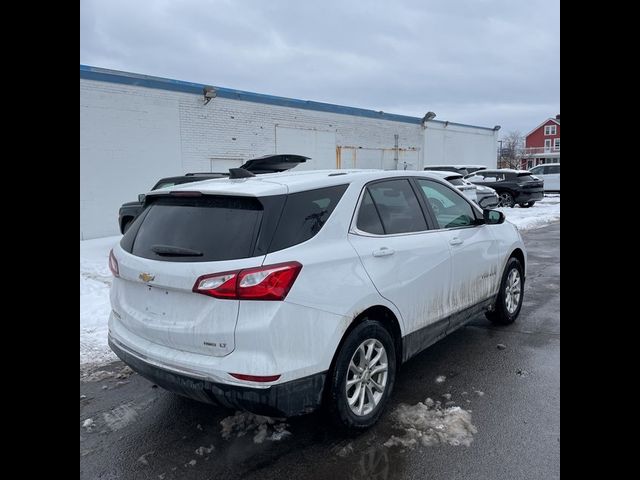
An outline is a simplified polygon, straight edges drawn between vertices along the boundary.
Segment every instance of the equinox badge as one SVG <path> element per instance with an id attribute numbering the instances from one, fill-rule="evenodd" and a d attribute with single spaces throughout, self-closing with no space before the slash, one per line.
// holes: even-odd
<path id="1" fill-rule="evenodd" d="M 155 276 L 142 272 L 144 273 L 140 273 L 139 278 L 141 280 L 146 283 L 147 283 L 154 280 L 155 278 Z"/>

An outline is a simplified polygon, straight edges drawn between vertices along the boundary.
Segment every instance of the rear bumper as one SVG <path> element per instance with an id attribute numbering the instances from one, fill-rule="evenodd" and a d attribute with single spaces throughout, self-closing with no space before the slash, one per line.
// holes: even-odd
<path id="1" fill-rule="evenodd" d="M 515 200 L 516 203 L 524 203 L 532 201 L 538 201 L 544 199 L 544 191 L 541 189 L 540 191 L 528 192 L 526 191 L 517 193 Z"/>
<path id="2" fill-rule="evenodd" d="M 288 417 L 312 412 L 321 405 L 326 372 L 319 373 L 287 382 L 263 388 L 244 387 L 226 384 L 193 377 L 155 365 L 136 355 L 109 335 L 109 346 L 121 360 L 142 376 L 169 391 L 200 401 L 229 408 L 243 409 L 256 414 L 280 417 Z"/>
<path id="3" fill-rule="evenodd" d="M 477 204 L 482 208 L 492 208 L 498 205 L 499 202 L 499 198 L 497 194 L 483 194 L 477 193 Z"/>

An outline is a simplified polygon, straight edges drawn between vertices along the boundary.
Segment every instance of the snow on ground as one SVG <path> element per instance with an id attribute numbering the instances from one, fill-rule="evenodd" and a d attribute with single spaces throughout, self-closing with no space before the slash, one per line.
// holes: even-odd
<path id="1" fill-rule="evenodd" d="M 110 311 L 109 292 L 112 276 L 108 266 L 108 258 L 110 250 L 119 240 L 121 236 L 110 237 L 80 241 L 80 365 L 85 369 L 92 366 L 105 364 L 117 358 L 107 346 L 108 320 Z"/>
<path id="2" fill-rule="evenodd" d="M 397 446 L 410 449 L 420 445 L 427 447 L 442 444 L 457 446 L 461 445 L 469 446 L 473 440 L 473 436 L 478 430 L 471 422 L 471 412 L 456 406 L 442 408 L 440 402 L 434 402 L 431 398 L 427 398 L 424 403 L 420 402 L 414 405 L 401 404 L 392 412 L 391 416 L 395 428 L 404 430 L 403 434 L 399 436 L 392 435 L 383 445 L 387 447 Z"/>
<path id="3" fill-rule="evenodd" d="M 108 257 L 110 249 L 120 240 L 121 235 L 110 237 L 81 241 L 80 246 L 80 364 L 82 370 L 108 363 L 117 359 L 107 345 L 108 319 L 110 311 L 109 292 L 112 277 L 108 267 Z M 560 194 L 547 196 L 530 208 L 502 208 L 507 220 L 515 224 L 521 231 L 540 227 L 560 219 Z"/>
<path id="4" fill-rule="evenodd" d="M 247 434 L 254 434 L 253 439 L 254 443 L 260 444 L 265 440 L 278 441 L 292 434 L 286 428 L 288 425 L 281 419 L 257 415 L 247 412 L 238 411 L 234 416 L 227 417 L 220 422 L 221 427 L 221 434 L 224 439 L 229 439 L 233 437 L 241 437 Z"/>
<path id="5" fill-rule="evenodd" d="M 541 227 L 552 222 L 560 219 L 560 194 L 548 194 L 543 200 L 536 202 L 534 206 L 529 208 L 521 208 L 517 206 L 513 208 L 502 208 L 496 209 L 502 211 L 505 215 L 507 220 L 516 225 L 519 230 L 527 230 Z"/>

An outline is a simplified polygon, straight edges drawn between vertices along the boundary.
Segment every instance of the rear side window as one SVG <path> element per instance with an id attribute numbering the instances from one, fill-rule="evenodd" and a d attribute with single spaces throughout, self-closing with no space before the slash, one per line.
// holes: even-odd
<path id="1" fill-rule="evenodd" d="M 374 212 L 369 205 L 367 195 L 369 194 L 381 222 L 384 234 L 396 234 L 423 231 L 428 229 L 425 218 L 416 196 L 408 180 L 403 179 L 377 182 L 368 186 L 359 211 L 357 227 L 364 232 L 380 234 L 379 229 L 375 221 Z M 360 216 L 363 216 L 362 224 Z"/>
<path id="2" fill-rule="evenodd" d="M 380 235 L 384 234 L 384 229 L 375 205 L 368 190 L 365 191 L 360 207 L 357 219 L 357 228 L 361 231 Z"/>
<path id="3" fill-rule="evenodd" d="M 123 237 L 121 246 L 134 255 L 155 260 L 181 262 L 197 262 L 218 261 L 251 257 L 253 253 L 263 213 L 262 204 L 255 198 L 220 196 L 202 196 L 200 197 L 164 197 L 156 199 L 149 205 Z"/>
<path id="4" fill-rule="evenodd" d="M 552 174 L 559 174 L 560 172 L 560 165 L 555 165 L 546 167 L 547 168 L 547 172 L 545 173 Z"/>
<path id="5" fill-rule="evenodd" d="M 270 247 L 269 252 L 278 251 L 309 240 L 318 233 L 329 218 L 349 185 L 341 185 L 290 194 L 288 194 L 284 208 Z"/>

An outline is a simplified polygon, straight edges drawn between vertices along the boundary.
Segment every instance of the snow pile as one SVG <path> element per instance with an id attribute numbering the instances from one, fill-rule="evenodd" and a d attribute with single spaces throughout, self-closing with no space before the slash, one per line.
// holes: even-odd
<path id="1" fill-rule="evenodd" d="M 209 447 L 199 446 L 195 451 L 196 455 L 203 456 L 212 452 L 215 448 L 213 444 L 212 443 Z"/>
<path id="2" fill-rule="evenodd" d="M 109 412 L 104 412 L 102 415 L 106 424 L 113 432 L 121 429 L 136 421 L 138 414 L 133 402 L 129 402 L 113 409 Z"/>
<path id="3" fill-rule="evenodd" d="M 344 458 L 345 457 L 353 453 L 354 452 L 354 448 L 352 443 L 351 442 L 349 443 L 343 447 L 337 450 L 336 455 L 337 455 Z"/>
<path id="4" fill-rule="evenodd" d="M 444 383 L 442 382 L 446 381 L 446 376 L 442 375 L 439 375 L 435 380 L 436 383 Z"/>
<path id="5" fill-rule="evenodd" d="M 543 200 L 537 201 L 533 207 L 527 208 L 521 208 L 517 206 L 513 208 L 497 208 L 505 214 L 507 220 L 517 226 L 519 230 L 526 230 L 538 228 L 560 219 L 560 195 L 546 195 Z"/>
<path id="6" fill-rule="evenodd" d="M 108 319 L 110 311 L 109 290 L 112 280 L 112 276 L 108 266 L 108 257 L 111 250 L 122 236 L 114 236 L 97 239 L 80 241 L 80 365 L 86 368 L 92 365 L 101 365 L 117 359 L 107 345 Z"/>
<path id="7" fill-rule="evenodd" d="M 90 418 L 88 418 L 82 423 L 82 427 L 86 428 L 88 432 L 91 432 L 93 428 L 94 424 L 94 420 Z"/>
<path id="8" fill-rule="evenodd" d="M 402 436 L 393 436 L 383 445 L 387 447 L 398 446 L 412 449 L 419 445 L 426 446 L 432 446 L 440 444 L 446 444 L 454 446 L 464 445 L 469 447 L 477 430 L 471 422 L 471 413 L 457 406 L 441 408 L 441 402 L 434 402 L 431 398 L 427 398 L 424 403 L 419 402 L 415 405 L 400 404 L 392 414 L 395 428 L 406 430 Z"/>
<path id="9" fill-rule="evenodd" d="M 131 368 L 125 365 L 121 370 L 117 371 L 112 371 L 100 370 L 94 371 L 90 373 L 86 372 L 84 374 L 81 370 L 81 380 L 87 382 L 93 382 L 100 381 L 106 379 L 125 379 L 129 377 L 133 372 Z M 116 384 L 123 384 L 127 382 L 119 382 Z"/>
<path id="10" fill-rule="evenodd" d="M 227 417 L 220 422 L 222 427 L 221 434 L 224 439 L 228 439 L 234 437 L 241 437 L 249 433 L 254 433 L 253 441 L 258 444 L 262 443 L 265 439 L 271 441 L 278 441 L 291 434 L 286 428 L 288 425 L 281 419 L 257 415 L 247 412 L 238 411 L 234 416 Z"/>

